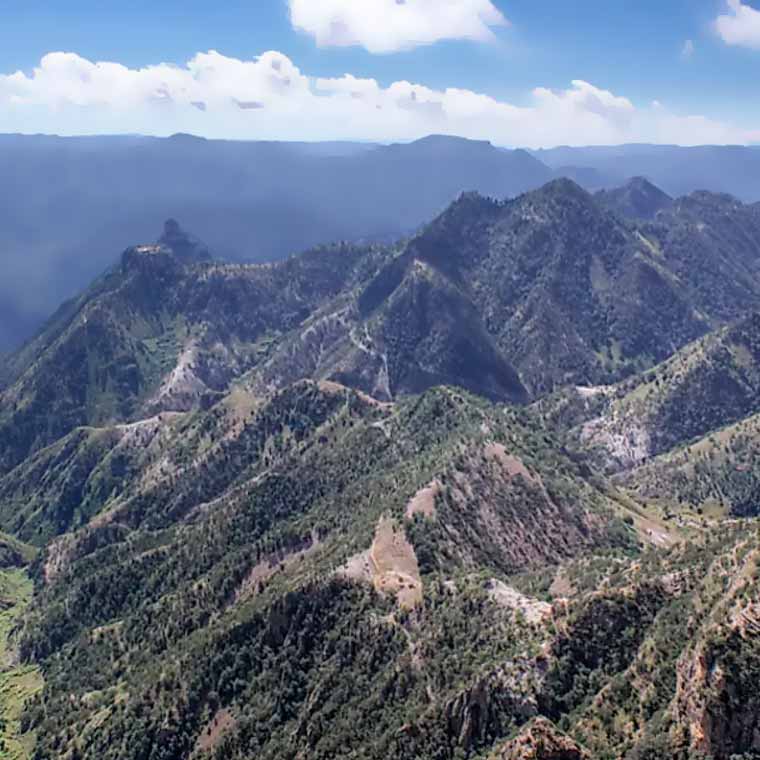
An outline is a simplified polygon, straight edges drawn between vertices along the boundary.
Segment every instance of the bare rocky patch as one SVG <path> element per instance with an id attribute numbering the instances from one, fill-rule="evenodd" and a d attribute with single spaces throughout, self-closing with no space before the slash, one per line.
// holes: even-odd
<path id="1" fill-rule="evenodd" d="M 219 743 L 224 735 L 233 729 L 237 724 L 237 720 L 228 709 L 220 709 L 215 715 L 208 725 L 204 728 L 199 737 L 191 754 L 191 758 L 195 758 L 201 754 L 214 749 Z"/>
<path id="2" fill-rule="evenodd" d="M 529 624 L 541 624 L 551 619 L 553 610 L 552 605 L 524 595 L 498 579 L 491 579 L 488 583 L 487 590 L 492 600 L 502 607 L 521 614 Z"/>
<path id="3" fill-rule="evenodd" d="M 405 515 L 407 519 L 412 519 L 418 514 L 430 519 L 434 518 L 436 514 L 436 498 L 441 491 L 441 483 L 434 479 L 429 485 L 417 492 L 407 505 Z"/>
<path id="4" fill-rule="evenodd" d="M 392 519 L 383 516 L 376 528 L 374 541 L 370 549 L 351 558 L 338 571 L 340 575 L 362 582 L 371 582 L 379 593 L 395 595 L 400 606 L 407 609 L 414 608 L 422 602 L 423 594 L 422 583 L 416 555 L 402 528 L 395 525 Z"/>
<path id="5" fill-rule="evenodd" d="M 279 572 L 283 572 L 293 565 L 314 553 L 318 550 L 321 544 L 318 536 L 314 534 L 304 542 L 300 548 L 288 551 L 276 552 L 264 558 L 253 567 L 242 583 L 235 596 L 235 602 L 238 603 L 257 594 L 271 578 Z"/>
<path id="6" fill-rule="evenodd" d="M 620 419 L 601 417 L 590 421 L 584 425 L 581 431 L 581 439 L 584 443 L 599 447 L 605 450 L 610 460 L 622 469 L 630 469 L 640 465 L 646 461 L 652 453 L 651 434 L 647 427 L 640 422 L 633 419 Z"/>
<path id="7" fill-rule="evenodd" d="M 487 458 L 497 463 L 502 466 L 510 478 L 514 478 L 519 476 L 525 479 L 528 483 L 535 484 L 539 481 L 532 475 L 522 461 L 518 458 L 509 454 L 503 444 L 495 443 L 491 443 L 486 445 L 484 452 Z"/>
<path id="8" fill-rule="evenodd" d="M 491 756 L 488 760 L 590 760 L 591 755 L 571 738 L 557 729 L 551 722 L 544 718 L 539 717 L 523 728 L 515 738 L 504 745 Z"/>
<path id="9" fill-rule="evenodd" d="M 154 398 L 149 402 L 148 407 L 160 411 L 187 411 L 192 409 L 202 395 L 208 391 L 207 384 L 196 374 L 196 364 L 199 359 L 198 347 L 192 342 L 184 347 L 175 367 L 164 380 Z"/>

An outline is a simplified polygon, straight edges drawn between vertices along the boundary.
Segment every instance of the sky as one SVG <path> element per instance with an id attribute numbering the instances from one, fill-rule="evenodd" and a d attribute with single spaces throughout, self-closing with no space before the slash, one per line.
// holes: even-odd
<path id="1" fill-rule="evenodd" d="M 75 134 L 169 134 L 187 132 L 212 138 L 246 139 L 408 141 L 432 133 L 455 134 L 507 146 L 540 147 L 638 142 L 693 144 L 760 143 L 760 0 L 486 0 L 230 0 L 214 3 L 203 0 L 132 0 L 128 3 L 105 0 L 0 0 L 0 132 Z"/>

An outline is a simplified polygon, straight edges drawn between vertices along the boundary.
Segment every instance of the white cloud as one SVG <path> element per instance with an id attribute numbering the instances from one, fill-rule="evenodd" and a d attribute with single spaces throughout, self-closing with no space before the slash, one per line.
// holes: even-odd
<path id="1" fill-rule="evenodd" d="M 724 42 L 730 45 L 741 46 L 760 50 L 760 11 L 755 9 L 748 4 L 744 4 L 741 0 L 727 0 L 727 13 L 718 17 L 715 22 L 715 29 Z"/>
<path id="2" fill-rule="evenodd" d="M 362 46 L 373 53 L 389 53 L 430 44 L 447 39 L 486 41 L 493 39 L 492 28 L 508 24 L 503 14 L 488 0 L 289 0 L 291 20 L 294 27 L 311 35 L 320 46 Z"/>
<path id="3" fill-rule="evenodd" d="M 104 62 L 94 63 L 75 54 L 58 52 L 45 55 L 30 77 L 20 72 L 7 76 L 0 76 L 0 104 L 4 94 L 11 104 L 42 105 L 57 109 L 69 106 L 114 108 L 126 110 L 147 105 L 178 106 L 203 103 L 208 107 L 213 105 L 222 106 L 235 99 L 241 102 L 260 101 L 262 105 L 286 102 L 309 92 L 309 82 L 285 55 L 271 51 L 252 61 L 242 61 L 211 51 L 195 55 L 184 68 L 163 64 L 133 70 L 116 63 Z"/>
<path id="4" fill-rule="evenodd" d="M 72 53 L 51 53 L 30 73 L 0 74 L 0 131 L 70 134 L 146 133 L 164 135 L 182 131 L 217 138 L 303 140 L 350 139 L 383 141 L 410 140 L 432 133 L 453 134 L 506 145 L 536 147 L 561 144 L 580 145 L 632 142 L 705 143 L 744 143 L 760 140 L 760 135 L 698 115 L 677 116 L 659 102 L 638 106 L 628 99 L 579 79 L 562 91 L 537 87 L 520 106 L 473 91 L 454 88 L 439 90 L 403 80 L 384 86 L 373 79 L 361 79 L 348 74 L 335 78 L 310 78 L 282 53 L 270 51 L 252 60 L 237 60 L 213 51 L 196 55 L 184 66 L 161 64 L 134 70 L 116 63 L 90 61 Z"/>
<path id="5" fill-rule="evenodd" d="M 691 59 L 694 55 L 696 51 L 695 45 L 693 40 L 689 39 L 684 42 L 681 52 L 682 59 L 687 60 Z"/>

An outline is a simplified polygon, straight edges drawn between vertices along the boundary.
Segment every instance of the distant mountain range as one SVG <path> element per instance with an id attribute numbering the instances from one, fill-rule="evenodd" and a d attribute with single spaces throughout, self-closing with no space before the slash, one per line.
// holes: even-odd
<path id="1" fill-rule="evenodd" d="M 169 138 L 115 137 L 68 138 L 0 135 L 0 191 L 5 200 L 0 213 L 0 251 L 4 267 L 0 288 L 0 351 L 12 349 L 33 332 L 61 301 L 73 295 L 108 265 L 116 251 L 123 250 L 135 239 L 150 239 L 165 218 L 191 219 L 194 231 L 223 259 L 242 261 L 273 261 L 309 247 L 329 241 L 388 242 L 413 233 L 465 190 L 504 200 L 537 187 L 556 177 L 567 176 L 592 191 L 623 184 L 630 177 L 643 175 L 673 196 L 704 188 L 730 193 L 745 201 L 760 201 L 759 175 L 760 151 L 749 148 L 684 148 L 653 146 L 625 146 L 615 149 L 560 149 L 530 153 L 452 137 L 431 136 L 413 143 L 387 146 L 351 143 L 290 143 L 209 141 L 183 134 Z"/>
<path id="2" fill-rule="evenodd" d="M 630 177 L 644 176 L 670 195 L 684 195 L 699 189 L 730 194 L 745 202 L 760 202 L 760 146 L 708 146 L 686 147 L 663 145 L 634 144 L 630 145 L 579 148 L 565 147 L 532 151 L 533 155 L 555 171 L 568 167 L 583 167 L 585 171 L 594 171 L 596 175 L 590 175 L 591 183 L 597 182 L 609 186 L 619 184 Z"/>

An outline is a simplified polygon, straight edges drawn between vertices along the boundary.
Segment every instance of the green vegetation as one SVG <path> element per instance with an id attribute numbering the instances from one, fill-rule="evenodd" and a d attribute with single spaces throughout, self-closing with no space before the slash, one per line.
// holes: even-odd
<path id="1" fill-rule="evenodd" d="M 469 760 L 554 754 L 570 759 L 727 759 L 760 750 L 756 682 L 760 671 L 760 535 L 755 521 L 724 518 L 757 515 L 760 365 L 760 294 L 751 210 L 704 193 L 671 202 L 644 186 L 597 200 L 566 180 L 504 203 L 466 194 L 417 236 L 395 248 L 342 246 L 320 249 L 272 266 L 232 266 L 209 261 L 192 243 L 183 257 L 161 247 L 136 247 L 6 364 L 0 411 L 0 755 L 38 760 L 312 760 Z M 637 219 L 615 216 L 622 203 Z"/>
<path id="2" fill-rule="evenodd" d="M 22 721 L 22 714 L 27 704 L 44 687 L 39 666 L 19 663 L 15 649 L 19 623 L 32 596 L 32 582 L 23 568 L 0 570 L 0 756 L 9 760 L 28 760 L 32 755 L 35 739 L 34 734 L 25 730 Z"/>

